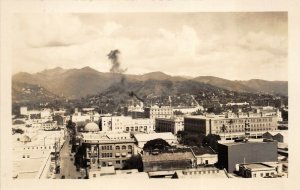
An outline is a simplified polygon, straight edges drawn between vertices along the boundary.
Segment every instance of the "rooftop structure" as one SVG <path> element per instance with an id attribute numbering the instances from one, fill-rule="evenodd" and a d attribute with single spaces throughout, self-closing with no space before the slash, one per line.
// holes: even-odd
<path id="1" fill-rule="evenodd" d="M 86 124 L 84 129 L 86 130 L 84 131 L 92 132 L 96 132 L 100 130 L 98 125 L 97 124 L 93 122 L 90 122 Z"/>
<path id="2" fill-rule="evenodd" d="M 157 154 L 146 154 L 142 155 L 142 159 L 144 167 L 144 172 L 166 171 L 178 170 L 183 169 L 192 168 L 194 164 L 195 160 L 195 158 L 193 154 L 190 149 L 185 149 L 181 150 L 164 152 L 161 152 Z"/>
<path id="3" fill-rule="evenodd" d="M 151 140 L 158 139 L 162 139 L 169 143 L 170 145 L 178 143 L 177 142 L 177 138 L 170 132 L 167 132 L 163 133 L 158 133 L 140 134 L 134 134 L 134 139 L 136 140 L 138 147 L 143 148 L 146 143 Z"/>
<path id="4" fill-rule="evenodd" d="M 212 168 L 208 167 L 210 168 L 196 168 L 184 170 L 177 170 L 174 175 L 173 178 L 177 178 L 182 179 L 186 178 L 191 179 L 205 179 L 214 178 L 212 179 L 221 178 L 229 178 L 224 170 L 220 170 L 216 168 Z"/>

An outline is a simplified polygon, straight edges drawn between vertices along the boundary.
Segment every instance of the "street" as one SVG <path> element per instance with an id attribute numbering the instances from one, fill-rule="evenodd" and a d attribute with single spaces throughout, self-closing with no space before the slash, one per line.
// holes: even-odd
<path id="1" fill-rule="evenodd" d="M 62 178 L 62 176 L 65 176 L 66 179 L 78 179 L 79 177 L 82 178 L 82 175 L 80 171 L 76 171 L 76 168 L 74 164 L 74 156 L 72 156 L 71 151 L 71 146 L 69 143 L 69 139 L 70 139 L 68 135 L 66 135 L 66 140 L 61 150 L 60 155 L 60 174 L 57 175 L 57 178 Z"/>

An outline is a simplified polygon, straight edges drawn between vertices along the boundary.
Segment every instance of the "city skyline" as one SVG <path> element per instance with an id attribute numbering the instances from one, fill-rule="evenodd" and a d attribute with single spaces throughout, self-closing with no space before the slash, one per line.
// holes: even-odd
<path id="1" fill-rule="evenodd" d="M 262 12 L 260 13 L 128 13 L 82 14 L 17 14 L 13 30 L 16 37 L 13 41 L 13 74 L 21 71 L 25 72 L 34 73 L 57 67 L 61 67 L 65 69 L 91 67 L 101 72 L 108 72 L 111 66 L 107 54 L 114 49 L 119 49 L 121 68 L 127 68 L 126 74 L 141 74 L 158 71 L 174 76 L 214 76 L 231 80 L 263 79 L 268 80 L 288 80 L 287 47 L 288 36 L 287 31 L 287 12 Z"/>

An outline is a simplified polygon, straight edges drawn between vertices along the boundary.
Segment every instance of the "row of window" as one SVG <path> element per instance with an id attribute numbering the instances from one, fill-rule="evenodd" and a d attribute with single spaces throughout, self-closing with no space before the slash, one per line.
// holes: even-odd
<path id="1" fill-rule="evenodd" d="M 102 153 L 101 156 L 103 158 L 113 158 L 115 156 L 116 157 L 121 157 L 119 156 L 126 157 L 127 154 L 125 153 L 119 154 L 121 153 L 115 153 L 117 154 L 113 155 L 113 153 Z M 128 152 L 129 155 L 133 154 L 131 153 L 133 152 Z"/>
<path id="2" fill-rule="evenodd" d="M 129 127 L 131 128 L 127 127 L 126 126 L 126 131 L 139 131 L 139 128 L 137 127 Z M 144 126 L 144 129 L 141 125 L 140 127 L 140 131 L 144 131 L 142 130 L 147 131 L 147 126 Z"/>
<path id="3" fill-rule="evenodd" d="M 31 147 L 23 148 L 24 150 L 29 149 L 27 150 L 33 149 L 31 150 L 36 149 L 47 149 L 47 146 L 42 146 L 40 147 Z M 55 146 L 51 147 L 53 146 L 49 146 L 48 149 L 52 149 L 53 148 L 54 150 Z"/>
<path id="4" fill-rule="evenodd" d="M 272 173 L 265 173 L 266 175 L 265 176 L 275 175 L 274 174 L 274 172 L 270 172 Z M 260 177 L 264 177 L 264 173 L 260 173 Z M 255 174 L 253 174 L 254 179 L 257 175 Z"/>
<path id="5" fill-rule="evenodd" d="M 184 176 L 185 175 L 186 175 L 190 174 L 188 175 L 199 174 L 206 174 L 207 173 L 208 174 L 213 173 L 211 174 L 218 173 L 219 173 L 219 170 L 211 170 L 213 171 L 207 170 L 209 171 L 188 171 L 190 172 L 186 171 L 183 171 Z"/>
<path id="6" fill-rule="evenodd" d="M 259 124 L 250 124 L 250 127 L 254 127 L 255 128 L 256 127 L 260 127 L 271 126 L 271 123 L 262 123 L 264 124 L 261 123 Z M 231 128 L 242 128 L 240 127 L 244 128 L 244 125 L 227 125 L 229 126 L 225 126 L 230 129 Z M 215 127 L 218 129 L 218 127 L 221 127 L 219 126 Z"/>
<path id="7" fill-rule="evenodd" d="M 113 150 L 112 147 L 112 145 L 107 145 L 109 146 L 101 146 L 101 149 L 104 150 Z M 120 150 L 121 147 L 122 150 L 126 150 L 127 148 L 127 146 L 125 145 L 120 146 L 122 147 L 118 146 L 115 146 L 116 151 L 117 150 Z M 128 148 L 129 150 L 132 149 L 132 145 L 128 145 Z"/>
<path id="8" fill-rule="evenodd" d="M 251 132 L 255 131 L 253 132 L 258 131 L 268 131 L 269 129 L 269 131 L 273 129 L 271 128 L 262 128 L 258 129 L 251 129 L 247 131 L 253 131 Z M 243 132 L 246 130 L 242 129 L 234 129 L 230 130 L 230 129 L 226 131 L 227 133 L 230 132 Z M 219 133 L 221 133 L 219 134 L 224 133 L 224 131 L 220 130 L 215 132 L 218 134 Z"/>
<path id="9" fill-rule="evenodd" d="M 230 120 L 215 120 L 214 123 L 216 124 L 218 123 L 223 124 L 227 124 L 231 121 L 233 123 L 237 123 L 252 122 L 269 122 L 267 121 L 271 122 L 272 120 L 272 118 L 261 118 L 257 119 L 249 119 L 245 120 L 241 119 L 239 120 L 234 119 Z"/>

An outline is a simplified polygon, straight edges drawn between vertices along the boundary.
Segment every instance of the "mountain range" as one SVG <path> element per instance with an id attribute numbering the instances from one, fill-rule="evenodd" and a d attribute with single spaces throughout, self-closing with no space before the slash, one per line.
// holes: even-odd
<path id="1" fill-rule="evenodd" d="M 22 72 L 13 75 L 12 82 L 13 93 L 19 93 L 20 86 L 27 84 L 42 87 L 50 93 L 72 99 L 78 99 L 90 95 L 97 94 L 119 88 L 133 89 L 137 88 L 141 91 L 156 95 L 164 93 L 184 93 L 185 90 L 190 90 L 194 88 L 206 89 L 217 88 L 238 92 L 259 93 L 288 96 L 288 81 L 270 81 L 255 79 L 245 81 L 229 80 L 211 76 L 201 76 L 193 78 L 189 78 L 180 76 L 174 76 L 168 75 L 162 72 L 153 72 L 141 75 L 123 74 L 125 75 L 111 73 L 99 72 L 89 67 L 85 67 L 80 69 L 63 69 L 57 66 L 57 68 L 45 70 L 44 71 L 33 74 Z M 190 85 L 190 87 L 186 89 L 186 85 Z"/>

